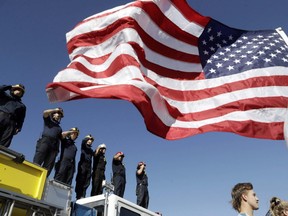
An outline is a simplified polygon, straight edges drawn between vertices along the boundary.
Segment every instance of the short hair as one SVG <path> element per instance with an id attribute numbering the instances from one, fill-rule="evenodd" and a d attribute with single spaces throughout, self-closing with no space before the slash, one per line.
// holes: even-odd
<path id="1" fill-rule="evenodd" d="M 250 183 L 239 183 L 235 185 L 232 190 L 231 193 L 232 200 L 231 201 L 232 206 L 235 210 L 239 212 L 240 210 L 242 198 L 242 194 L 248 193 L 246 192 L 249 190 L 253 190 L 253 185 Z"/>
<path id="2" fill-rule="evenodd" d="M 287 201 L 283 201 L 280 199 L 276 197 L 272 197 L 274 198 L 271 198 L 270 203 L 270 212 L 271 212 L 273 216 L 282 216 L 284 215 L 284 211 L 287 210 L 288 210 L 288 203 Z"/>

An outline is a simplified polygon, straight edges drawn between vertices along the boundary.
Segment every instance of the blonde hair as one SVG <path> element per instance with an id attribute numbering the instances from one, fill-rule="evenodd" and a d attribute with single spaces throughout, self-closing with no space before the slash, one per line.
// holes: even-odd
<path id="1" fill-rule="evenodd" d="M 288 203 L 287 201 L 283 201 L 280 199 L 276 197 L 272 197 L 274 198 L 271 198 L 270 203 L 270 210 L 273 216 L 284 216 L 284 211 L 288 211 Z"/>

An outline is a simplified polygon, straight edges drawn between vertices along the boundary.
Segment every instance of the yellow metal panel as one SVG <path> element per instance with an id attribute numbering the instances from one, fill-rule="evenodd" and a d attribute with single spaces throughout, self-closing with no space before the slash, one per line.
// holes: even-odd
<path id="1" fill-rule="evenodd" d="M 3 154 L 0 154 L 0 187 L 7 190 L 25 195 L 36 199 L 41 200 L 44 187 L 47 175 L 47 170 L 26 160 L 22 163 L 16 163 L 9 157 Z"/>

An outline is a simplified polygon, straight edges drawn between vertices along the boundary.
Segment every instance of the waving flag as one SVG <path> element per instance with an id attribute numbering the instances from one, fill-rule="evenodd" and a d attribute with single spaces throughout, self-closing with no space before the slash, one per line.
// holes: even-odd
<path id="1" fill-rule="evenodd" d="M 247 31 L 231 28 L 212 19 L 201 15 L 195 11 L 183 0 L 141 0 L 108 10 L 87 18 L 78 24 L 74 29 L 67 33 L 67 45 L 71 63 L 63 70 L 57 74 L 52 83 L 48 84 L 46 89 L 49 100 L 55 102 L 87 98 L 113 98 L 122 99 L 132 102 L 138 109 L 144 118 L 148 131 L 167 139 L 178 139 L 193 135 L 211 131 L 221 131 L 232 132 L 244 136 L 269 139 L 284 139 L 283 127 L 285 118 L 287 114 L 288 94 L 288 57 L 287 36 L 281 29 L 260 31 Z"/>

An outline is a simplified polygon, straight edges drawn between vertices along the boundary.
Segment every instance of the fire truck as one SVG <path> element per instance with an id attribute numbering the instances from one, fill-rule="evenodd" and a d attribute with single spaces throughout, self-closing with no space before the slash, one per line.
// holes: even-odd
<path id="1" fill-rule="evenodd" d="M 24 155 L 7 148 L 0 146 L 0 215 L 3 216 L 159 216 L 161 213 L 154 212 L 137 205 L 134 203 L 113 194 L 114 187 L 111 183 L 104 181 L 103 185 L 105 193 L 101 195 L 94 196 L 80 199 L 76 201 L 72 201 L 72 196 L 73 188 L 70 186 L 47 178 L 47 170 L 37 165 L 26 160 Z"/>

